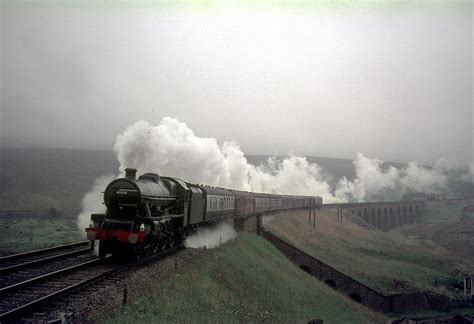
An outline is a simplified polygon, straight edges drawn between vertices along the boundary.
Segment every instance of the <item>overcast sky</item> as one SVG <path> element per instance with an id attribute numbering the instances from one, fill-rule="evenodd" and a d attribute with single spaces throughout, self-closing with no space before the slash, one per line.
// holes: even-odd
<path id="1" fill-rule="evenodd" d="M 236 140 L 247 154 L 284 154 L 290 152 L 305 155 L 353 158 L 357 152 L 391 161 L 417 161 L 431 163 L 444 156 L 467 162 L 472 160 L 473 149 L 472 78 L 472 3 L 468 2 L 448 6 L 440 4 L 409 5 L 295 6 L 233 6 L 97 5 L 68 5 L 53 1 L 49 5 L 9 4 L 2 2 L 1 33 L 1 138 L 3 147 L 56 147 L 112 150 L 116 137 L 128 125 L 141 119 L 157 125 L 164 116 L 174 117 L 186 123 L 199 136 L 216 137 L 220 143 L 226 140 Z"/>

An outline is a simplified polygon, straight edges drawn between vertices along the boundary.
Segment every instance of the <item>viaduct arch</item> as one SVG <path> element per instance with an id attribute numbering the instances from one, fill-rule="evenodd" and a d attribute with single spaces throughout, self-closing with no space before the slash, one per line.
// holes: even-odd
<path id="1" fill-rule="evenodd" d="M 423 201 L 402 201 L 400 202 L 391 202 L 369 203 L 354 203 L 340 204 L 339 206 L 348 211 L 353 215 L 361 218 L 378 229 L 387 230 L 391 228 L 414 223 L 417 218 L 422 214 L 425 206 Z"/>

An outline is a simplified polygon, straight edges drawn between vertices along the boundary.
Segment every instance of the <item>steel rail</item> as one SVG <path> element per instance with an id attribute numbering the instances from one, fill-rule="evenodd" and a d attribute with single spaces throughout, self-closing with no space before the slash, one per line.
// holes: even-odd
<path id="1" fill-rule="evenodd" d="M 11 293 L 17 290 L 46 280 L 56 276 L 66 274 L 73 271 L 96 264 L 103 262 L 98 258 L 93 260 L 88 261 L 75 265 L 62 269 L 51 272 L 37 277 L 20 282 L 6 287 L 0 288 L 0 297 L 6 294 Z"/>
<path id="2" fill-rule="evenodd" d="M 23 314 L 28 310 L 40 306 L 45 303 L 53 301 L 60 297 L 72 292 L 80 289 L 107 276 L 116 275 L 131 268 L 139 265 L 143 265 L 150 262 L 166 258 L 166 257 L 184 249 L 184 244 L 179 244 L 179 245 L 161 252 L 128 264 L 112 268 L 103 272 L 47 295 L 10 310 L 4 313 L 0 314 L 0 324 L 4 321 L 13 319 Z M 59 273 L 65 273 L 69 271 L 79 270 L 80 266 L 85 267 L 104 261 L 100 259 L 97 259 L 64 269 L 36 278 L 25 281 L 21 283 L 0 289 L 0 296 L 4 294 L 10 293 L 21 288 L 43 281 L 55 276 Z"/>
<path id="3" fill-rule="evenodd" d="M 86 285 L 94 282 L 111 273 L 113 270 L 108 271 L 87 279 L 52 293 L 30 302 L 26 304 L 20 306 L 0 315 L 0 324 L 4 320 L 21 314 L 31 308 L 47 302 L 58 298 L 68 293 L 85 286 Z"/>
<path id="4" fill-rule="evenodd" d="M 50 261 L 53 261 L 59 259 L 73 256 L 83 254 L 90 252 L 90 248 L 85 248 L 87 249 L 82 249 L 64 253 L 60 254 L 57 254 L 43 258 L 29 261 L 2 268 L 0 268 L 0 275 L 5 275 L 5 272 L 6 273 L 19 270 L 19 269 L 31 266 L 36 265 Z"/>
<path id="5" fill-rule="evenodd" d="M 47 248 L 30 251 L 16 254 L 9 255 L 1 257 L 0 258 L 0 263 L 9 262 L 13 261 L 20 258 L 26 257 L 30 257 L 38 255 L 45 253 L 58 251 L 69 248 L 82 246 L 83 245 L 90 244 L 90 241 L 79 241 L 81 242 L 76 242 Z"/>

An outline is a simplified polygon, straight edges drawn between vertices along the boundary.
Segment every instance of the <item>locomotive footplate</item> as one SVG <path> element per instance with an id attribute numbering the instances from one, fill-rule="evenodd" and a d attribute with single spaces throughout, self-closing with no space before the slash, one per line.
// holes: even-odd
<path id="1" fill-rule="evenodd" d="M 148 235 L 149 231 L 133 231 L 114 229 L 106 229 L 90 228 L 86 228 L 87 236 L 88 240 L 98 240 L 102 241 L 107 240 L 116 240 L 122 242 L 134 244 L 138 243 L 143 245 L 145 238 L 145 236 Z"/>

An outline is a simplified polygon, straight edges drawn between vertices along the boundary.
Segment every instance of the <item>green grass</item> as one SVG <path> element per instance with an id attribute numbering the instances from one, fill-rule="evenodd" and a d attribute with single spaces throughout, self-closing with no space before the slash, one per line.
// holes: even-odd
<path id="1" fill-rule="evenodd" d="M 460 220 L 462 215 L 461 214 L 462 209 L 467 205 L 474 204 L 474 200 L 464 200 L 462 201 L 450 201 L 428 202 L 425 205 L 425 209 L 421 217 L 418 221 L 419 223 L 436 224 L 452 224 Z"/>
<path id="2" fill-rule="evenodd" d="M 362 223 L 359 219 L 346 215 L 343 224 L 337 223 L 332 211 L 318 213 L 316 230 L 309 226 L 306 212 L 302 213 L 294 213 L 286 217 L 275 217 L 275 220 L 267 225 L 272 232 L 306 252 L 359 281 L 383 293 L 398 293 L 424 291 L 452 296 L 455 288 L 462 284 L 462 273 L 469 270 L 445 249 L 429 241 L 408 240 L 401 235 L 393 236 Z"/>
<path id="3" fill-rule="evenodd" d="M 76 221 L 77 213 L 60 212 L 56 217 L 51 217 L 38 212 L 38 214 L 17 212 L 13 214 L 0 216 L 0 254 L 16 253 L 77 241 L 84 239 L 77 228 Z"/>
<path id="4" fill-rule="evenodd" d="M 191 264 L 165 282 L 156 282 L 151 284 L 148 295 L 140 297 L 110 317 L 107 321 L 111 323 L 148 322 L 196 322 L 200 323 L 264 321 L 293 323 L 297 322 L 306 323 L 312 319 L 323 319 L 325 323 L 359 323 L 384 322 L 384 318 L 359 305 L 332 290 L 314 278 L 302 271 L 284 257 L 280 252 L 264 239 L 251 234 L 244 233 L 234 240 L 193 260 Z"/>
<path id="5" fill-rule="evenodd" d="M 474 265 L 474 255 L 472 251 L 474 248 L 474 242 L 472 239 L 474 228 L 474 218 L 473 213 L 469 213 L 462 214 L 462 210 L 467 206 L 474 205 L 474 200 L 459 200 L 457 201 L 447 201 L 427 202 L 424 212 L 414 225 L 398 230 L 392 230 L 388 233 L 393 237 L 396 237 L 405 241 L 417 242 L 418 244 L 421 242 L 433 243 L 443 247 L 450 251 L 451 255 L 455 256 L 464 263 L 468 264 L 472 268 Z"/>
<path id="6" fill-rule="evenodd" d="M 457 315 L 465 315 L 472 316 L 474 313 L 474 307 L 467 307 L 463 308 L 455 308 L 453 309 L 440 311 L 436 310 L 425 310 L 410 312 L 402 314 L 397 314 L 393 313 L 385 314 L 391 318 L 401 318 L 401 317 L 413 319 L 441 318 L 445 318 L 450 317 Z"/>

